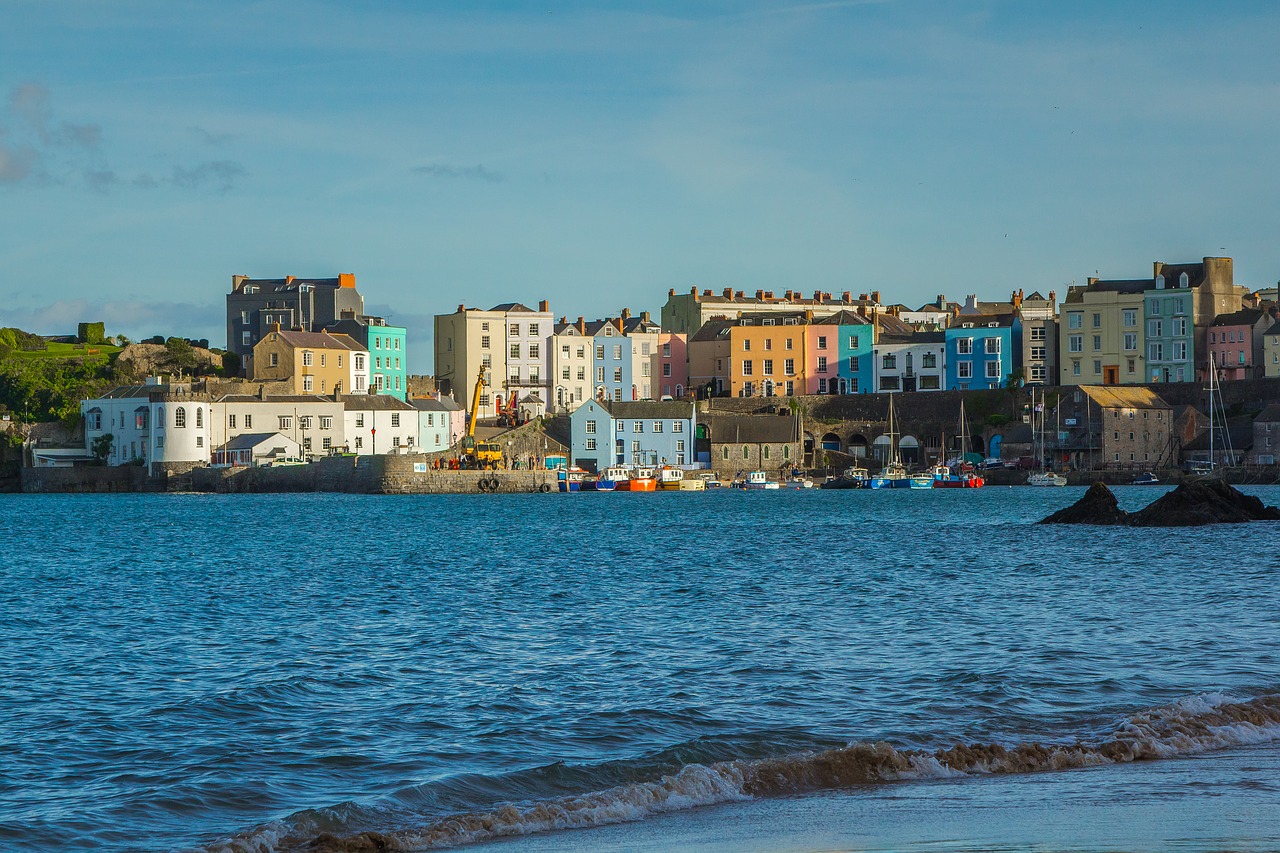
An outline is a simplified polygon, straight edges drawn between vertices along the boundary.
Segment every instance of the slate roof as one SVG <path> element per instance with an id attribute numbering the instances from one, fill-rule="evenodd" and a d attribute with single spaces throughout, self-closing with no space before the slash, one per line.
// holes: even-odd
<path id="1" fill-rule="evenodd" d="M 1066 302 L 1080 302 L 1085 292 L 1115 292 L 1129 294 L 1142 293 L 1155 287 L 1153 279 L 1138 279 L 1136 280 L 1098 280 L 1084 287 L 1071 287 L 1068 291 Z"/>
<path id="2" fill-rule="evenodd" d="M 415 406 L 388 394 L 374 394 L 352 395 L 343 394 L 340 399 L 347 411 L 372 411 L 377 410 L 388 411 L 416 411 Z"/>
<path id="3" fill-rule="evenodd" d="M 296 445 L 298 443 L 278 432 L 273 433 L 250 433 L 242 434 L 225 443 L 219 450 L 248 450 L 253 449 L 269 441 L 282 439 Z"/>
<path id="4" fill-rule="evenodd" d="M 1272 324 L 1268 330 L 1263 335 L 1275 335 L 1280 334 L 1280 321 Z"/>
<path id="5" fill-rule="evenodd" d="M 710 442 L 719 444 L 784 443 L 798 441 L 800 433 L 798 418 L 790 415 L 742 415 L 707 414 L 700 420 L 707 428 Z"/>
<path id="6" fill-rule="evenodd" d="M 252 402 L 279 403 L 331 403 L 336 402 L 330 397 L 318 394 L 288 395 L 273 395 L 263 398 L 253 394 L 226 394 L 216 399 L 218 403 L 243 403 Z"/>
<path id="7" fill-rule="evenodd" d="M 1263 317 L 1265 312 L 1261 309 L 1255 308 L 1246 308 L 1230 314 L 1222 314 L 1217 316 L 1211 325 L 1215 327 L 1222 326 L 1251 326 L 1255 324 Z"/>
<path id="8" fill-rule="evenodd" d="M 1253 420 L 1246 415 L 1229 418 L 1226 428 L 1233 452 L 1247 451 L 1252 448 L 1254 444 Z M 1181 447 L 1184 452 L 1193 451 L 1209 451 L 1209 432 L 1206 428 Z M 1214 442 L 1217 447 L 1217 453 L 1221 452 L 1221 434 L 1222 424 L 1217 425 L 1218 434 Z"/>
<path id="9" fill-rule="evenodd" d="M 1196 262 L 1185 264 L 1166 264 L 1161 268 L 1161 273 L 1164 277 L 1167 289 L 1177 289 L 1179 279 L 1182 273 L 1186 272 L 1188 276 L 1188 283 L 1191 288 L 1200 287 L 1204 282 L 1206 277 L 1205 266 L 1204 262 Z M 1150 282 L 1149 288 L 1155 288 L 1154 277 Z"/>
<path id="10" fill-rule="evenodd" d="M 686 402 L 666 401 L 628 401 L 624 402 L 598 401 L 598 403 L 610 413 L 612 417 L 622 419 L 675 419 L 680 420 L 692 418 L 694 410 L 692 404 Z"/>
<path id="11" fill-rule="evenodd" d="M 1271 403 L 1266 406 L 1258 415 L 1254 420 L 1257 422 L 1269 423 L 1280 422 L 1280 403 Z"/>
<path id="12" fill-rule="evenodd" d="M 237 291 L 243 291 L 246 286 L 256 286 L 264 291 L 285 292 L 298 290 L 301 286 L 306 285 L 314 287 L 327 287 L 336 289 L 341 286 L 339 278 L 302 278 L 296 277 L 291 280 L 283 278 L 275 279 L 246 279 L 241 281 L 237 287 Z"/>
<path id="13" fill-rule="evenodd" d="M 538 313 L 521 303 L 511 302 L 497 305 L 489 310 L 493 312 L 520 313 Z"/>
<path id="14" fill-rule="evenodd" d="M 967 323 L 972 324 L 972 328 L 989 328 L 991 323 L 996 323 L 1001 327 L 1011 327 L 1018 316 L 1014 313 L 1004 313 L 1002 314 L 975 314 L 961 315 L 952 319 L 950 323 L 950 328 L 964 328 Z"/>
<path id="15" fill-rule="evenodd" d="M 815 325 L 836 325 L 840 326 L 867 325 L 871 325 L 871 321 L 865 317 L 847 309 L 843 309 L 835 313 L 811 321 Z"/>
<path id="16" fill-rule="evenodd" d="M 689 339 L 689 343 L 708 341 L 713 341 L 723 336 L 727 336 L 728 329 L 734 324 L 728 320 L 709 320 L 696 332 Z"/>
<path id="17" fill-rule="evenodd" d="M 367 349 L 347 334 L 334 334 L 326 331 L 316 332 L 295 331 L 282 329 L 278 332 L 273 332 L 291 346 L 319 349 L 342 349 L 364 353 Z"/>
<path id="18" fill-rule="evenodd" d="M 945 343 L 945 331 L 909 331 L 905 333 L 882 333 L 879 339 L 878 344 L 904 344 L 908 345 L 927 344 L 940 344 Z"/>

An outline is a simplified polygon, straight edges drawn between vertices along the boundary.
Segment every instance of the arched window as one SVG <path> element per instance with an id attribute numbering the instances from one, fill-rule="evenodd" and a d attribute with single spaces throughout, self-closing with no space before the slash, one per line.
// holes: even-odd
<path id="1" fill-rule="evenodd" d="M 729 449 L 727 445 L 722 447 L 722 458 L 727 461 L 729 458 Z"/>
<path id="2" fill-rule="evenodd" d="M 749 459 L 749 445 L 743 445 L 742 450 L 743 459 L 745 460 Z"/>
<path id="3" fill-rule="evenodd" d="M 784 460 L 788 460 L 791 458 L 790 449 L 790 445 L 785 445 L 783 448 L 783 452 Z"/>
<path id="4" fill-rule="evenodd" d="M 762 455 L 763 459 L 769 459 L 771 454 L 770 448 L 768 445 L 764 445 L 762 449 Z"/>
<path id="5" fill-rule="evenodd" d="M 185 428 L 186 424 L 186 413 L 184 407 L 179 406 L 175 410 L 175 422 L 174 424 L 176 428 Z"/>
<path id="6" fill-rule="evenodd" d="M 197 406 L 195 410 L 195 424 L 196 428 L 203 428 L 203 419 L 202 415 L 203 411 L 201 407 Z"/>
<path id="7" fill-rule="evenodd" d="M 1184 272 L 1179 275 L 1179 288 L 1185 288 L 1189 286 L 1189 278 L 1188 273 Z"/>

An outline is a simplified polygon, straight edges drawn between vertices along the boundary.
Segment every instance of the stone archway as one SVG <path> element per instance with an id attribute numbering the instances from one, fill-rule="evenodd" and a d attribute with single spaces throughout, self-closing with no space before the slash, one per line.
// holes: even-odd
<path id="1" fill-rule="evenodd" d="M 883 434 L 875 438 L 872 447 L 872 453 L 874 457 L 882 463 L 887 461 L 891 452 L 892 441 L 888 434 Z"/>
<path id="2" fill-rule="evenodd" d="M 899 441 L 899 451 L 902 461 L 906 464 L 917 464 L 921 461 L 920 456 L 920 443 L 913 435 L 903 435 Z"/>
<path id="3" fill-rule="evenodd" d="M 860 434 L 853 434 L 849 436 L 847 445 L 849 454 L 858 458 L 865 458 L 868 454 L 869 443 L 866 437 Z"/>
<path id="4" fill-rule="evenodd" d="M 821 445 L 821 449 L 826 450 L 840 452 L 842 449 L 841 441 L 838 435 L 834 433 L 828 432 L 822 436 Z"/>

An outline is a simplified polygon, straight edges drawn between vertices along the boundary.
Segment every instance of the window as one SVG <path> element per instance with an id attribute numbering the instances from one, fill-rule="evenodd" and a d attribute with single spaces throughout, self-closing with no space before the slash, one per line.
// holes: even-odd
<path id="1" fill-rule="evenodd" d="M 819 356 L 817 360 L 817 372 L 824 373 L 828 370 L 827 356 Z"/>
<path id="2" fill-rule="evenodd" d="M 973 338 L 962 337 L 964 338 L 956 338 L 957 348 L 957 353 L 963 355 L 972 354 L 973 350 Z"/>
<path id="3" fill-rule="evenodd" d="M 793 350 L 793 339 L 788 337 L 785 341 L 784 350 Z"/>
<path id="4" fill-rule="evenodd" d="M 1093 328 L 1101 328 L 1101 313 L 1092 313 L 1092 324 Z"/>
<path id="5" fill-rule="evenodd" d="M 618 360 L 622 358 L 622 345 L 615 345 L 613 348 L 613 359 Z"/>
<path id="6" fill-rule="evenodd" d="M 664 425 L 662 421 L 654 421 L 652 425 L 652 433 L 659 434 L 664 432 Z"/>
<path id="7" fill-rule="evenodd" d="M 821 350 L 825 350 L 827 347 L 827 340 L 826 336 L 817 336 L 817 349 Z"/>
<path id="8" fill-rule="evenodd" d="M 355 427 L 361 430 L 364 426 L 364 415 L 362 412 L 355 415 Z M 482 394 L 480 397 L 479 405 L 483 407 L 488 407 L 489 403 L 487 394 Z"/>
<path id="9" fill-rule="evenodd" d="M 620 382 L 623 380 L 622 371 L 622 367 L 615 367 L 613 373 L 613 382 Z"/>
<path id="10" fill-rule="evenodd" d="M 1068 348 L 1069 352 L 1083 352 L 1083 335 L 1072 335 L 1068 337 Z"/>
<path id="11" fill-rule="evenodd" d="M 532 359 L 540 358 L 540 344 L 529 344 L 528 357 Z"/>
<path id="12" fill-rule="evenodd" d="M 401 348 L 401 340 L 398 338 L 394 338 L 394 350 L 398 352 Z"/>
<path id="13" fill-rule="evenodd" d="M 605 373 L 605 369 L 602 367 L 598 367 L 596 370 L 596 382 L 604 382 Z"/>
<path id="14" fill-rule="evenodd" d="M 764 348 L 766 351 L 770 351 L 773 349 L 772 344 L 772 339 L 766 339 L 764 342 Z"/>
<path id="15" fill-rule="evenodd" d="M 604 360 L 604 345 L 597 345 L 595 348 L 595 358 L 598 360 Z"/>
<path id="16" fill-rule="evenodd" d="M 279 366 L 279 354 L 275 352 L 271 352 L 269 356 L 269 366 L 274 367 Z"/>
<path id="17" fill-rule="evenodd" d="M 228 429 L 236 429 L 236 414 L 228 414 Z"/>
<path id="18" fill-rule="evenodd" d="M 400 445 L 400 438 L 398 435 L 392 437 L 392 443 L 393 447 L 398 448 Z"/>
<path id="19" fill-rule="evenodd" d="M 641 364 L 641 377 L 647 377 L 651 376 L 651 362 L 646 361 Z"/>
<path id="20" fill-rule="evenodd" d="M 1159 319 L 1150 319 L 1148 325 L 1148 337 L 1160 337 L 1162 334 L 1162 321 Z"/>
<path id="21" fill-rule="evenodd" d="M 481 348 L 485 349 L 489 349 L 491 345 L 491 336 L 487 335 L 481 335 Z"/>
<path id="22" fill-rule="evenodd" d="M 1032 326 L 1029 330 L 1029 338 L 1033 341 L 1041 341 L 1046 340 L 1046 326 Z"/>
<path id="23" fill-rule="evenodd" d="M 519 359 L 521 356 L 521 347 L 519 343 L 514 343 L 509 346 L 509 357 L 513 359 Z"/>
<path id="24" fill-rule="evenodd" d="M 1148 361 L 1162 361 L 1164 357 L 1163 354 L 1163 345 L 1157 342 L 1149 343 Z"/>
<path id="25" fill-rule="evenodd" d="M 242 334 L 242 345 L 246 347 L 251 346 L 252 342 L 251 331 L 244 331 Z"/>
<path id="26" fill-rule="evenodd" d="M 750 339 L 743 339 L 743 351 L 751 351 L 751 343 Z"/>
<path id="27" fill-rule="evenodd" d="M 597 450 L 597 440 L 594 438 L 587 438 L 585 444 L 587 450 Z"/>
<path id="28" fill-rule="evenodd" d="M 988 361 L 986 364 L 986 378 L 991 379 L 1000 379 L 1000 363 L 997 361 Z"/>
<path id="29" fill-rule="evenodd" d="M 972 362 L 968 361 L 957 361 L 957 376 L 962 379 L 971 378 L 973 374 L 972 371 Z"/>
<path id="30" fill-rule="evenodd" d="M 1073 376 L 1079 377 L 1081 374 L 1081 366 L 1079 360 L 1073 360 L 1072 365 L 1072 372 Z"/>
<path id="31" fill-rule="evenodd" d="M 1001 350 L 1001 339 L 992 337 L 985 339 L 985 352 L 988 354 L 999 354 Z"/>
<path id="32" fill-rule="evenodd" d="M 1125 333 L 1123 336 L 1123 349 L 1127 351 L 1134 351 L 1138 349 L 1137 342 L 1137 337 L 1136 333 Z"/>
<path id="33" fill-rule="evenodd" d="M 303 430 L 311 430 L 313 427 L 313 416 L 299 416 L 299 427 Z"/>
<path id="34" fill-rule="evenodd" d="M 314 379 L 312 375 L 303 375 L 303 390 L 306 392 L 312 392 L 314 389 Z"/>
<path id="35" fill-rule="evenodd" d="M 662 375 L 665 377 L 669 377 L 672 375 L 671 370 L 671 363 L 663 363 L 662 368 Z"/>
<path id="36" fill-rule="evenodd" d="M 1136 367 L 1136 360 L 1132 358 L 1127 359 L 1126 366 L 1126 371 L 1129 375 L 1135 373 Z"/>
<path id="37" fill-rule="evenodd" d="M 1031 381 L 1039 382 L 1043 382 L 1045 377 L 1045 369 L 1043 365 L 1034 365 L 1030 367 L 1030 377 Z"/>
<path id="38" fill-rule="evenodd" d="M 637 419 L 633 424 L 633 433 L 639 434 L 643 432 L 643 422 Z"/>
<path id="39" fill-rule="evenodd" d="M 744 360 L 742 363 L 742 376 L 748 376 L 753 375 L 753 362 L 750 360 Z"/>
<path id="40" fill-rule="evenodd" d="M 358 371 L 363 371 L 365 368 L 365 355 L 363 354 L 357 353 L 354 358 L 354 368 Z M 339 367 L 341 367 L 341 363 L 339 363 Z"/>
<path id="41" fill-rule="evenodd" d="M 686 446 L 684 440 L 676 440 L 676 447 L 678 465 L 684 463 L 684 455 Z"/>
<path id="42" fill-rule="evenodd" d="M 1068 327 L 1071 329 L 1078 329 L 1082 327 L 1082 312 L 1070 312 L 1068 315 Z"/>
<path id="43" fill-rule="evenodd" d="M 651 343 L 646 341 L 641 343 L 641 356 L 647 356 L 651 355 Z"/>
<path id="44" fill-rule="evenodd" d="M 576 379 L 579 381 L 585 381 L 585 367 L 579 366 L 576 372 Z"/>
<path id="45" fill-rule="evenodd" d="M 749 446 L 743 444 L 742 451 L 742 458 L 745 460 L 750 458 L 750 453 Z"/>
<path id="46" fill-rule="evenodd" d="M 354 446 L 356 450 L 360 450 L 362 447 L 362 437 L 356 436 L 354 440 Z"/>
<path id="47" fill-rule="evenodd" d="M 391 427 L 396 428 L 400 427 L 401 418 L 399 412 L 393 412 L 391 415 Z"/>
<path id="48" fill-rule="evenodd" d="M 585 434 L 595 434 L 597 429 L 597 424 L 596 420 L 592 419 L 585 422 Z"/>
<path id="49" fill-rule="evenodd" d="M 528 329 L 528 335 L 531 337 L 536 337 L 539 335 L 540 325 L 537 323 L 530 323 Z"/>
<path id="50" fill-rule="evenodd" d="M 790 358 L 784 360 L 784 375 L 790 376 L 795 375 L 794 363 L 794 359 Z"/>
<path id="51" fill-rule="evenodd" d="M 919 390 L 925 391 L 932 390 L 940 390 L 940 377 L 933 375 L 925 375 L 919 377 L 918 386 Z M 857 393 L 857 379 L 852 379 L 850 386 L 850 393 Z"/>
<path id="52" fill-rule="evenodd" d="M 640 453 L 641 449 L 641 443 L 637 440 L 633 440 L 631 446 L 632 452 L 636 454 Z"/>
<path id="53" fill-rule="evenodd" d="M 770 448 L 767 444 L 762 447 L 762 458 L 766 460 L 770 458 Z"/>
<path id="54" fill-rule="evenodd" d="M 1186 335 L 1187 323 L 1186 318 L 1176 318 L 1171 321 L 1171 335 L 1184 336 Z"/>
<path id="55" fill-rule="evenodd" d="M 1172 343 L 1172 360 L 1185 360 L 1187 357 L 1187 347 L 1186 343 L 1182 341 Z"/>
<path id="56" fill-rule="evenodd" d="M 769 376 L 773 374 L 773 359 L 763 359 L 763 375 Z"/>
<path id="57" fill-rule="evenodd" d="M 292 429 L 292 423 L 293 421 L 292 416 L 284 415 L 278 417 L 279 426 L 279 430 L 283 431 Z"/>
<path id="58" fill-rule="evenodd" d="M 1102 371 L 1102 365 L 1100 360 L 1093 360 L 1093 373 L 1096 375 L 1101 375 Z"/>
<path id="59" fill-rule="evenodd" d="M 857 372 L 860 368 L 860 356 L 849 356 L 849 370 L 852 372 Z"/>
<path id="60" fill-rule="evenodd" d="M 1093 335 L 1092 338 L 1093 347 L 1093 351 L 1097 352 L 1101 350 L 1102 346 L 1102 339 L 1101 335 Z"/>
<path id="61" fill-rule="evenodd" d="M 519 337 L 520 333 L 520 329 L 519 325 L 514 323 L 509 325 L 509 335 L 512 337 Z"/>
<path id="62" fill-rule="evenodd" d="M 673 432 L 678 434 L 683 433 L 683 421 L 676 420 L 678 421 L 673 421 Z"/>
<path id="63" fill-rule="evenodd" d="M 322 445 L 323 449 L 328 450 L 332 448 L 332 438 L 328 437 L 324 437 L 322 441 Z M 439 436 L 437 436 L 437 445 L 439 442 Z"/>
<path id="64" fill-rule="evenodd" d="M 252 427 L 252 416 L 249 414 L 244 414 L 244 428 L 247 430 Z"/>
<path id="65" fill-rule="evenodd" d="M 314 354 L 310 351 L 304 350 L 302 354 L 302 362 L 303 366 L 313 366 L 314 360 Z"/>
<path id="66" fill-rule="evenodd" d="M 185 408 L 180 406 L 175 409 L 175 420 L 174 424 L 176 428 L 186 428 L 186 415 Z"/>
<path id="67" fill-rule="evenodd" d="M 1046 348 L 1043 346 L 1032 346 L 1030 349 L 1030 358 L 1033 360 L 1041 360 L 1045 359 Z"/>
<path id="68" fill-rule="evenodd" d="M 561 378 L 564 380 L 569 380 L 571 376 L 570 367 L 564 366 L 561 371 Z"/>
<path id="69" fill-rule="evenodd" d="M 196 435 L 196 446 L 202 448 L 204 445 L 204 439 L 203 435 Z"/>
<path id="70" fill-rule="evenodd" d="M 1137 314 L 1136 309 L 1125 309 L 1122 316 L 1123 324 L 1126 327 L 1132 328 L 1137 326 Z"/>
<path id="71" fill-rule="evenodd" d="M 340 353 L 337 357 L 337 367 L 342 369 L 343 365 L 343 357 Z M 362 357 L 357 360 L 357 368 L 362 367 L 363 363 L 363 359 Z"/>
<path id="72" fill-rule="evenodd" d="M 900 387 L 900 377 L 895 375 L 891 376 L 882 377 L 881 382 L 881 391 L 897 391 Z"/>
<path id="73" fill-rule="evenodd" d="M 616 429 L 618 433 L 623 433 L 625 430 L 626 421 L 620 420 L 616 422 Z"/>

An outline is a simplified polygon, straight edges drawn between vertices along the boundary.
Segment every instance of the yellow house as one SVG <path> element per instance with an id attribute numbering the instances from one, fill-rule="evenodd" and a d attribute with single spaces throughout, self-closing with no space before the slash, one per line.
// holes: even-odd
<path id="1" fill-rule="evenodd" d="M 1061 385 L 1107 385 L 1143 383 L 1145 374 L 1144 341 L 1144 292 L 1151 287 L 1151 280 L 1101 280 L 1090 277 L 1087 287 L 1070 287 L 1065 300 L 1059 311 L 1059 379 Z"/>
<path id="2" fill-rule="evenodd" d="M 292 382 L 292 393 L 299 394 L 366 393 L 369 389 L 369 357 L 367 351 L 349 335 L 324 332 L 283 331 L 277 325 L 254 346 L 253 380 L 286 380 Z"/>
<path id="3" fill-rule="evenodd" d="M 736 319 L 729 328 L 729 391 L 732 396 L 788 396 L 805 394 L 807 385 L 806 334 L 812 318 L 811 312 L 768 315 L 745 315 Z"/>

